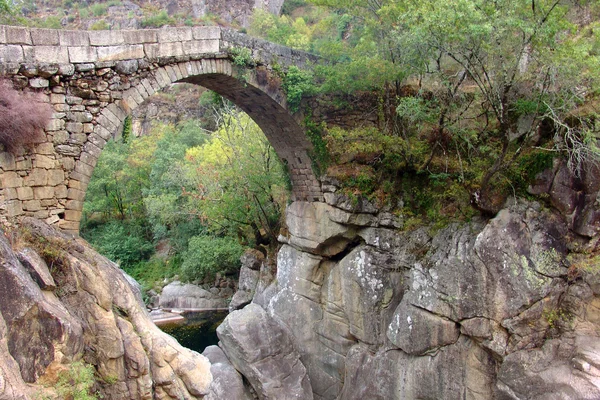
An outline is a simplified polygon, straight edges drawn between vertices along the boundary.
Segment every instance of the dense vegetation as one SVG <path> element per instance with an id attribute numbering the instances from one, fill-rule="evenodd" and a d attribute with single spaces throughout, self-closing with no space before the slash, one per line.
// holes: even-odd
<path id="1" fill-rule="evenodd" d="M 459 216 L 467 218 L 476 211 L 494 215 L 509 194 L 527 195 L 526 189 L 538 172 L 550 166 L 555 158 L 564 158 L 576 174 L 597 163 L 599 158 L 597 112 L 600 36 L 598 32 L 600 5 L 594 1 L 523 0 L 494 2 L 473 0 L 408 2 L 394 0 L 374 1 L 308 0 L 288 8 L 289 15 L 278 17 L 258 11 L 249 32 L 287 45 L 318 53 L 335 63 L 317 66 L 289 91 L 296 97 L 308 94 L 335 94 L 339 103 L 361 92 L 378 93 L 375 110 L 379 115 L 379 125 L 348 131 L 330 127 L 323 132 L 331 163 L 328 173 L 344 181 L 349 193 L 367 195 L 380 202 L 400 206 L 400 212 L 406 216 L 438 222 Z"/>
<path id="2" fill-rule="evenodd" d="M 467 219 L 478 213 L 493 215 L 509 196 L 528 196 L 527 189 L 538 173 L 562 158 L 577 175 L 599 162 L 597 109 L 598 105 L 600 38 L 600 4 L 594 0 L 460 0 L 444 1 L 358 0 L 286 0 L 281 17 L 257 9 L 247 33 L 321 55 L 326 62 L 304 71 L 294 67 L 280 73 L 290 109 L 304 113 L 307 131 L 315 144 L 315 171 L 338 178 L 348 196 L 365 196 L 403 216 L 406 228 L 429 222 L 439 226 L 453 219 Z M 188 121 L 177 126 L 156 125 L 150 135 L 140 138 L 129 137 L 127 125 L 122 140 L 107 145 L 89 187 L 81 234 L 139 278 L 149 281 L 161 279 L 165 274 L 178 274 L 190 281 L 233 269 L 242 246 L 264 246 L 265 251 L 271 251 L 278 233 L 288 185 L 283 168 L 255 125 L 243 114 L 217 100 L 216 133 L 206 134 L 200 121 Z M 355 102 L 367 99 L 378 123 L 366 123 L 350 130 L 316 123 L 311 113 L 310 97 L 318 96 L 332 108 L 351 109 Z M 147 4 L 143 6 L 143 27 L 205 23 L 170 15 Z M 65 9 L 77 9 L 72 18 L 98 17 L 98 23 L 116 1 L 87 4 L 64 0 Z M 57 22 L 23 18 L 23 8 L 0 0 L 0 14 L 5 22 L 44 26 Z M 232 54 L 241 69 L 249 64 L 248 54 Z"/>
<path id="3" fill-rule="evenodd" d="M 281 218 L 281 211 L 287 200 L 287 182 L 282 165 L 259 128 L 248 116 L 207 91 L 201 102 L 212 102 L 217 130 L 208 135 L 199 120 L 189 120 L 176 126 L 159 123 L 155 124 L 149 134 L 138 138 L 131 136 L 129 123 L 125 124 L 122 138 L 109 142 L 102 153 L 88 188 L 81 229 L 82 236 L 138 279 L 149 287 L 166 276 L 177 274 L 186 281 L 200 281 L 213 278 L 217 272 L 232 273 L 237 270 L 244 246 L 261 246 L 267 253 L 275 245 Z"/>

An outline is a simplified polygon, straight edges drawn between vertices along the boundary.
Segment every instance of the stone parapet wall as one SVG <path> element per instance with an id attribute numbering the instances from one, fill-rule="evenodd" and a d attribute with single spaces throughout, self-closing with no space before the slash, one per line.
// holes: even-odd
<path id="1" fill-rule="evenodd" d="M 45 130 L 45 140 L 17 154 L 0 151 L 0 217 L 34 216 L 71 233 L 78 233 L 86 189 L 101 151 L 108 140 L 119 135 L 125 118 L 150 96 L 175 82 L 195 83 L 213 90 L 234 102 L 250 115 L 263 130 L 278 154 L 287 164 L 291 176 L 294 200 L 322 200 L 320 185 L 312 171 L 308 153 L 311 147 L 303 130 L 287 110 L 285 97 L 279 85 L 272 85 L 270 62 L 280 65 L 301 64 L 311 59 L 309 55 L 217 27 L 191 27 L 130 31 L 63 31 L 0 26 L 0 76 L 10 80 L 15 88 L 39 93 L 43 101 L 51 105 L 54 113 Z M 256 66 L 243 71 L 229 60 L 228 49 L 233 47 L 250 47 Z"/>

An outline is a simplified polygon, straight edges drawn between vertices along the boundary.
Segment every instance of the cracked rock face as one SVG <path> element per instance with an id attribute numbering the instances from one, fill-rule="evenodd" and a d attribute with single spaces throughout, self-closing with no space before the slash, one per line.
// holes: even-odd
<path id="1" fill-rule="evenodd" d="M 41 390 L 47 398 L 57 398 L 55 393 L 39 385 L 43 382 L 51 387 L 72 362 L 80 360 L 93 366 L 98 380 L 93 388 L 107 399 L 196 399 L 208 394 L 211 381 L 210 364 L 206 358 L 181 346 L 171 337 L 159 330 L 148 317 L 139 292 L 117 266 L 98 254 L 83 241 L 75 240 L 36 220 L 24 220 L 21 227 L 24 233 L 13 242 L 15 247 L 26 246 L 17 257 L 4 235 L 0 237 L 0 399 L 36 399 Z M 51 258 L 51 268 L 44 260 Z"/>
<path id="2" fill-rule="evenodd" d="M 600 278 L 590 274 L 569 280 L 567 264 L 569 225 L 558 215 L 543 209 L 536 203 L 516 203 L 503 210 L 492 221 L 478 220 L 463 225 L 453 224 L 431 235 L 425 227 L 406 233 L 391 229 L 388 220 L 366 208 L 363 214 L 343 215 L 349 212 L 332 201 L 328 204 L 293 203 L 287 212 L 289 234 L 278 254 L 276 277 L 256 287 L 254 302 L 220 329 L 224 334 L 221 345 L 235 367 L 247 377 L 258 374 L 249 370 L 251 355 L 239 355 L 256 348 L 278 348 L 277 341 L 256 327 L 252 334 L 247 326 L 276 324 L 287 336 L 307 372 L 315 399 L 405 399 L 428 398 L 461 399 L 600 399 L 600 297 Z M 246 336 L 246 345 L 241 347 L 242 340 L 232 340 L 241 332 Z M 254 336 L 262 336 L 260 346 L 251 344 Z M 266 382 L 269 374 L 263 373 L 260 380 Z"/>

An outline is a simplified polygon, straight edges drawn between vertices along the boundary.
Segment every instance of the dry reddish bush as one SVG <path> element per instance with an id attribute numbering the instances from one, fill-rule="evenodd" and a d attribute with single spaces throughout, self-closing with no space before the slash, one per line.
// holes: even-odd
<path id="1" fill-rule="evenodd" d="M 18 149 L 26 145 L 42 141 L 44 136 L 44 129 L 50 119 L 52 114 L 52 110 L 49 104 L 41 102 L 38 96 L 29 93 L 19 92 L 14 89 L 11 84 L 5 81 L 0 81 L 0 143 L 4 145 L 5 149 L 10 152 L 14 152 Z"/>

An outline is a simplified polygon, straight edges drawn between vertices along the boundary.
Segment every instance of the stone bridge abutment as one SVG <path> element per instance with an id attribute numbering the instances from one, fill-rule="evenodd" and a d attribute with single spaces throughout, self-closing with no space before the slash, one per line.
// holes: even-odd
<path id="1" fill-rule="evenodd" d="M 17 89 L 40 92 L 44 100 L 52 106 L 54 113 L 41 142 L 17 154 L 0 152 L 0 180 L 2 187 L 0 201 L 0 214 L 6 217 L 31 216 L 42 219 L 72 233 L 78 232 L 86 190 L 95 166 L 105 144 L 119 133 L 126 117 L 148 97 L 173 83 L 184 82 L 199 84 L 226 97 L 250 115 L 262 129 L 279 156 L 287 165 L 291 177 L 294 200 L 317 201 L 323 199 L 320 186 L 311 169 L 310 144 L 303 130 L 286 108 L 285 97 L 271 68 L 274 62 L 282 66 L 306 64 L 311 55 L 216 27 L 193 27 L 130 31 L 66 31 L 0 26 L 0 75 L 11 81 Z M 253 64 L 251 68 L 234 64 L 230 56 L 232 47 L 251 49 Z"/>

